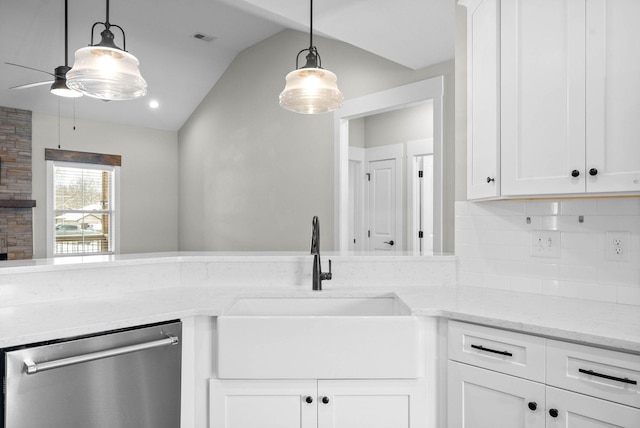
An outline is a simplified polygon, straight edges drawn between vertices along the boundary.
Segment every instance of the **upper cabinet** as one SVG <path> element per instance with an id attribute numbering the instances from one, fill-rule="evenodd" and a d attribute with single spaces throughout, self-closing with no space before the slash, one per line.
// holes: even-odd
<path id="1" fill-rule="evenodd" d="M 468 92 L 468 199 L 529 196 L 632 193 L 640 193 L 640 48 L 634 28 L 634 17 L 640 15 L 640 2 L 632 0 L 467 0 L 459 2 L 468 8 L 467 28 Z"/>

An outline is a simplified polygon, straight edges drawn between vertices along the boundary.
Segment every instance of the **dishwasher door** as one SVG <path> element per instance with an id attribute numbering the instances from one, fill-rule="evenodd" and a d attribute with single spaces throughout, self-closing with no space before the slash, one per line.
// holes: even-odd
<path id="1" fill-rule="evenodd" d="M 4 428 L 10 428 L 180 428 L 181 372 L 181 322 L 172 323 L 118 331 L 19 349 L 5 350 Z"/>

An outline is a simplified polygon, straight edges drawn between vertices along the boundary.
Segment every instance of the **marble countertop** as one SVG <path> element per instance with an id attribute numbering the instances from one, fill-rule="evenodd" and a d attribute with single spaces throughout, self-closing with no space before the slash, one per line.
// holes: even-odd
<path id="1" fill-rule="evenodd" d="M 314 292 L 309 291 L 252 289 L 245 287 L 178 287 L 122 293 L 116 296 L 77 298 L 47 302 L 0 307 L 0 348 L 20 345 L 193 316 L 219 316 L 238 296 L 255 296 L 260 297 L 279 296 L 332 297 L 397 295 L 417 316 L 438 316 L 567 340 L 582 342 L 640 353 L 640 307 L 485 289 L 446 286 L 430 287 L 387 287 L 369 291 L 361 289 Z"/>

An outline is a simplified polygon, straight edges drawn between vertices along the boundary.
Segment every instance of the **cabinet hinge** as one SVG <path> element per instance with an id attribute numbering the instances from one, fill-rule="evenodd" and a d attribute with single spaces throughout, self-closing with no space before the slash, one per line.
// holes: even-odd
<path id="1" fill-rule="evenodd" d="M 418 231 L 418 238 L 422 238 L 424 237 L 423 235 L 423 231 Z"/>
<path id="2" fill-rule="evenodd" d="M 418 176 L 419 178 L 423 178 L 423 171 L 418 171 Z"/>

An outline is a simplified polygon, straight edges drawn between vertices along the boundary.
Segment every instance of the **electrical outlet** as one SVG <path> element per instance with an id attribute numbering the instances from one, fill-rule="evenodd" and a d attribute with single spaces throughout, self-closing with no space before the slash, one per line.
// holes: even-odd
<path id="1" fill-rule="evenodd" d="M 630 261 L 630 232 L 611 232 L 606 232 L 606 259 L 609 261 Z"/>
<path id="2" fill-rule="evenodd" d="M 533 257 L 558 258 L 561 256 L 561 236 L 560 231 L 530 231 L 531 249 L 531 254 Z"/>

